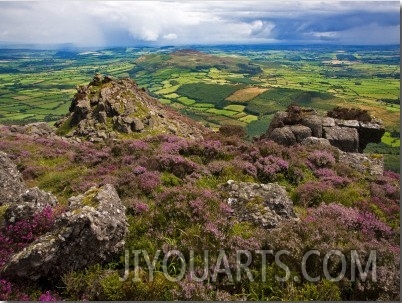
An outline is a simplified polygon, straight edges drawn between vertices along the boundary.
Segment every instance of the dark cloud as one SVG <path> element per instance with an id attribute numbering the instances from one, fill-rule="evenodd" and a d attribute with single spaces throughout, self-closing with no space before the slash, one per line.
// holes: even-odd
<path id="1" fill-rule="evenodd" d="M 31 43 L 72 43 L 83 46 L 92 46 L 149 44 L 156 45 L 220 43 L 307 43 L 322 42 L 356 44 L 399 44 L 400 19 L 399 14 L 400 6 L 398 1 L 282 1 L 117 1 L 83 2 L 69 1 L 25 2 L 0 2 L 0 41 Z"/>

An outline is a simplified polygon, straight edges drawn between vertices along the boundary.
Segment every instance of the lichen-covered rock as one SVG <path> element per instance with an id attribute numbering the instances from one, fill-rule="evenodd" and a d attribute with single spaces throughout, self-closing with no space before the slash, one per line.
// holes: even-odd
<path id="1" fill-rule="evenodd" d="M 64 274 L 72 270 L 81 269 L 99 263 L 107 261 L 124 246 L 124 240 L 127 230 L 127 225 L 124 208 L 115 189 L 112 185 L 108 184 L 100 188 L 92 188 L 83 195 L 70 198 L 69 202 L 70 210 L 56 220 L 54 230 L 42 236 L 32 243 L 28 247 L 12 256 L 11 260 L 5 265 L 1 275 L 10 279 L 27 279 L 35 281 L 41 278 L 50 279 L 58 279 Z"/>
<path id="2" fill-rule="evenodd" d="M 44 122 L 34 122 L 36 123 L 31 123 L 24 125 L 11 125 L 10 127 L 10 131 L 14 133 L 24 134 L 29 135 L 34 138 L 43 137 L 55 136 L 54 130 L 48 123 Z"/>
<path id="3" fill-rule="evenodd" d="M 31 218 L 37 213 L 41 211 L 45 208 L 49 206 L 54 207 L 57 203 L 57 198 L 50 193 L 43 191 L 36 187 L 28 189 L 23 193 L 19 196 L 19 201 L 10 205 L 5 212 L 5 216 L 6 224 L 11 224 L 21 220 Z"/>
<path id="4" fill-rule="evenodd" d="M 301 143 L 306 146 L 317 146 L 318 148 L 322 147 L 326 147 L 331 146 L 331 145 L 328 139 L 323 138 L 311 137 L 306 137 Z"/>
<path id="5" fill-rule="evenodd" d="M 302 142 L 305 138 L 309 137 L 312 135 L 312 131 L 309 127 L 302 125 L 291 125 L 290 128 L 296 139 L 297 144 L 298 143 Z"/>
<path id="6" fill-rule="evenodd" d="M 363 151 L 369 143 L 380 143 L 381 139 L 385 132 L 385 130 L 381 125 L 377 123 L 367 122 L 359 122 L 359 126 L 358 130 L 359 134 L 359 152 L 363 152 Z"/>
<path id="7" fill-rule="evenodd" d="M 357 130 L 355 128 L 335 126 L 336 127 L 324 127 L 324 137 L 329 140 L 332 145 L 344 151 L 349 152 L 355 153 L 353 152 L 358 152 L 359 142 L 359 138 Z"/>
<path id="8" fill-rule="evenodd" d="M 25 192 L 26 188 L 21 175 L 16 166 L 7 155 L 6 153 L 0 151 L 0 206 L 6 204 L 13 203 L 19 201 L 21 194 Z"/>
<path id="9" fill-rule="evenodd" d="M 291 129 L 290 126 L 286 126 L 279 128 L 275 128 L 270 134 L 268 138 L 276 142 L 285 146 L 289 146 L 293 145 L 297 143 L 296 138 Z"/>
<path id="10" fill-rule="evenodd" d="M 248 221 L 262 226 L 268 229 L 277 227 L 279 223 L 285 220 L 296 220 L 297 218 L 293 210 L 293 204 L 288 195 L 284 187 L 275 183 L 263 184 L 243 182 L 237 182 L 230 179 L 227 183 L 221 186 L 221 190 L 222 190 L 228 193 L 228 203 L 234 210 L 234 215 L 241 221 Z"/>
<path id="11" fill-rule="evenodd" d="M 311 115 L 303 117 L 301 124 L 311 129 L 311 135 L 314 137 L 322 138 L 323 126 L 323 122 L 321 118 L 315 115 Z"/>
<path id="12" fill-rule="evenodd" d="M 375 154 L 369 154 L 369 155 L 357 153 L 348 153 L 344 152 L 340 154 L 339 161 L 341 163 L 343 163 L 359 172 L 364 174 L 377 175 L 383 175 L 384 169 L 384 162 L 383 155 Z"/>

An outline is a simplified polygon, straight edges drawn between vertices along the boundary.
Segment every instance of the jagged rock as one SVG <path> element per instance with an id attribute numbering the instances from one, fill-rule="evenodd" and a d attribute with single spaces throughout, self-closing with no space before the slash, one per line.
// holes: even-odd
<path id="1" fill-rule="evenodd" d="M 101 123 L 106 123 L 107 121 L 107 113 L 104 111 L 100 111 L 98 114 L 98 121 Z"/>
<path id="2" fill-rule="evenodd" d="M 48 124 L 44 122 L 35 122 L 37 123 L 32 123 L 24 125 L 14 125 L 10 126 L 10 131 L 12 132 L 29 135 L 35 138 L 39 137 L 43 137 L 54 136 L 55 134 L 53 128 Z"/>
<path id="3" fill-rule="evenodd" d="M 31 135 L 34 137 L 39 137 L 48 136 L 54 133 L 54 132 L 51 126 L 44 122 L 39 122 L 37 123 L 33 123 L 25 125 L 26 131 L 24 132 Z"/>
<path id="4" fill-rule="evenodd" d="M 107 134 L 103 131 L 98 131 L 97 134 L 98 138 L 105 140 L 108 138 Z"/>
<path id="5" fill-rule="evenodd" d="M 311 129 L 312 136 L 320 138 L 322 137 L 323 127 L 323 122 L 321 118 L 317 116 L 313 115 L 305 117 L 303 117 L 301 124 Z"/>
<path id="6" fill-rule="evenodd" d="M 128 134 L 132 132 L 131 127 L 131 125 L 124 122 L 122 117 L 120 116 L 115 116 L 113 119 L 114 128 L 118 131 L 123 133 L 127 133 Z"/>
<path id="7" fill-rule="evenodd" d="M 6 204 L 13 203 L 19 201 L 21 194 L 25 192 L 26 188 L 21 175 L 16 166 L 9 158 L 6 153 L 0 151 L 0 206 Z"/>
<path id="8" fill-rule="evenodd" d="M 336 126 L 334 127 L 324 127 L 324 134 L 325 138 L 329 140 L 329 141 L 333 146 L 337 147 L 343 151 L 350 152 L 358 152 L 359 142 L 358 132 L 355 128 L 343 127 Z"/>
<path id="9" fill-rule="evenodd" d="M 38 212 L 42 211 L 45 207 L 49 206 L 54 207 L 57 203 L 57 198 L 53 195 L 51 193 L 45 192 L 36 187 L 27 190 L 20 196 L 20 201 L 17 203 L 11 204 L 7 209 L 5 213 L 5 219 L 7 224 L 9 224 L 25 219 L 31 218 Z"/>
<path id="10" fill-rule="evenodd" d="M 385 132 L 385 129 L 381 127 L 382 126 L 377 123 L 366 122 L 359 122 L 359 126 L 360 126 L 358 130 L 359 134 L 359 152 L 363 152 L 363 151 L 369 143 L 380 143 L 381 139 Z"/>
<path id="11" fill-rule="evenodd" d="M 312 132 L 310 128 L 306 126 L 300 125 L 294 125 L 290 126 L 290 129 L 294 135 L 296 139 L 296 142 L 299 143 L 306 138 L 311 136 L 312 134 Z"/>
<path id="12" fill-rule="evenodd" d="M 338 120 L 337 118 L 336 123 L 337 125 L 343 127 L 359 128 L 360 124 L 359 126 L 359 121 L 355 120 Z"/>
<path id="13" fill-rule="evenodd" d="M 302 145 L 310 146 L 314 145 L 322 147 L 326 147 L 331 146 L 331 144 L 328 139 L 323 138 L 311 137 L 306 137 L 302 142 L 301 141 Z"/>
<path id="14" fill-rule="evenodd" d="M 137 118 L 133 118 L 133 122 L 131 123 L 132 127 L 133 132 L 134 131 L 138 131 L 136 132 L 142 131 L 145 127 L 141 120 Z"/>
<path id="15" fill-rule="evenodd" d="M 11 125 L 10 127 L 10 131 L 13 132 L 23 134 L 25 134 L 25 126 L 19 125 Z"/>
<path id="16" fill-rule="evenodd" d="M 290 146 L 297 143 L 296 138 L 291 129 L 290 126 L 283 126 L 285 127 L 277 128 L 273 129 L 268 138 L 278 143 L 286 146 Z"/>
<path id="17" fill-rule="evenodd" d="M 22 219 L 31 218 L 36 213 L 42 210 L 47 206 L 55 206 L 57 203 L 57 199 L 50 193 L 45 192 L 36 187 L 35 188 L 27 189 L 17 168 L 5 153 L 0 152 L 0 205 L 8 205 L 4 216 L 6 224 L 13 223 Z"/>
<path id="18" fill-rule="evenodd" d="M 84 100 L 79 100 L 74 108 L 74 113 L 72 117 L 71 123 L 73 124 L 77 124 L 81 121 L 86 118 L 89 113 L 91 109 L 90 101 L 87 99 L 82 99 Z"/>
<path id="19" fill-rule="evenodd" d="M 228 203 L 233 208 L 235 216 L 241 221 L 248 221 L 262 226 L 269 229 L 277 227 L 279 223 L 285 220 L 295 220 L 297 218 L 293 210 L 293 204 L 288 195 L 284 187 L 275 183 L 263 184 L 243 182 L 237 182 L 230 179 L 227 183 L 221 186 L 221 189 L 229 194 Z"/>
<path id="20" fill-rule="evenodd" d="M 328 117 L 324 117 L 322 120 L 323 127 L 333 127 L 337 124 L 335 124 L 335 119 L 333 118 Z"/>
<path id="21" fill-rule="evenodd" d="M 359 172 L 372 175 L 383 175 L 384 169 L 384 160 L 382 155 L 376 154 L 367 155 L 358 153 L 348 153 L 344 152 L 340 154 L 339 161 L 341 163 L 343 163 Z"/>
<path id="22" fill-rule="evenodd" d="M 55 124 L 58 128 L 63 127 L 63 133 L 65 129 L 71 128 L 71 133 L 67 133 L 73 141 L 75 136 L 94 142 L 98 142 L 100 138 L 97 134 L 97 131 L 102 130 L 110 137 L 109 132 L 115 132 L 115 138 L 125 138 L 125 136 L 119 136 L 119 133 L 130 134 L 133 132 L 140 132 L 146 135 L 152 130 L 156 130 L 162 133 L 170 133 L 185 137 L 203 138 L 203 135 L 210 132 L 207 128 L 185 117 L 163 105 L 157 100 L 151 97 L 131 79 L 117 79 L 113 77 L 97 74 L 91 82 L 86 86 L 79 86 L 70 107 L 70 115 L 64 118 L 59 122 Z M 108 122 L 108 118 L 112 118 L 112 123 Z"/>
<path id="23" fill-rule="evenodd" d="M 285 126 L 284 121 L 287 116 L 288 116 L 287 112 L 281 111 L 277 111 L 279 112 L 276 112 L 273 118 L 267 131 L 267 134 L 270 135 L 274 129 L 281 128 Z"/>
<path id="24" fill-rule="evenodd" d="M 54 230 L 40 237 L 23 250 L 13 255 L 11 259 L 4 267 L 1 276 L 10 279 L 26 279 L 36 281 L 41 278 L 50 279 L 58 279 L 64 274 L 70 271 L 80 269 L 110 260 L 112 256 L 123 248 L 127 227 L 124 207 L 113 185 L 108 184 L 100 188 L 92 188 L 83 195 L 70 198 L 69 202 L 70 210 L 57 219 Z"/>
<path id="25" fill-rule="evenodd" d="M 96 73 L 91 83 L 89 84 L 97 86 L 98 85 L 103 84 L 101 83 L 105 80 L 104 79 L 103 75 L 102 75 L 98 73 Z"/>

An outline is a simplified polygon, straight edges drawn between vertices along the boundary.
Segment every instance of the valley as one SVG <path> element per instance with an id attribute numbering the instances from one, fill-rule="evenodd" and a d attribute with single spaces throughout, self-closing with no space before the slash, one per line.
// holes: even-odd
<path id="1" fill-rule="evenodd" d="M 275 112 L 284 109 L 292 103 L 322 111 L 329 110 L 336 106 L 355 107 L 368 110 L 371 115 L 381 120 L 387 131 L 380 146 L 372 146 L 370 151 L 394 154 L 399 146 L 400 110 L 400 62 L 399 47 L 283 46 L 258 45 L 254 46 L 193 46 L 186 48 L 171 47 L 155 48 L 120 48 L 91 51 L 78 49 L 58 51 L 16 50 L 0 49 L 0 124 L 11 124 L 44 121 L 51 122 L 60 119 L 67 111 L 77 85 L 86 83 L 97 72 L 118 77 L 131 77 L 152 96 L 158 99 L 163 103 L 215 130 L 222 125 L 238 125 L 245 128 L 249 137 L 258 136 L 265 132 Z"/>

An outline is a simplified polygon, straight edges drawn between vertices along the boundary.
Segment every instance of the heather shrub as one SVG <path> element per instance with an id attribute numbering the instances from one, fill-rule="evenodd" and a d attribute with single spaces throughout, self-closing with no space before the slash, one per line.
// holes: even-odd
<path id="1" fill-rule="evenodd" d="M 2 226 L 0 230 L 0 268 L 8 261 L 12 254 L 19 251 L 27 246 L 41 235 L 51 230 L 53 226 L 55 218 L 55 214 L 52 208 L 48 206 L 43 209 L 42 211 L 35 213 L 33 217 L 17 221 L 12 224 Z"/>
<path id="2" fill-rule="evenodd" d="M 336 172 L 334 170 L 327 168 L 319 168 L 315 170 L 314 171 L 314 175 L 318 178 L 329 178 L 337 176 Z"/>
<path id="3" fill-rule="evenodd" d="M 210 301 L 216 299 L 216 294 L 212 285 L 208 283 L 202 282 L 197 282 L 191 279 L 189 273 L 186 277 L 177 283 L 178 285 L 177 289 L 173 293 L 175 300 L 196 301 Z"/>
<path id="4" fill-rule="evenodd" d="M 115 157 L 120 157 L 123 155 L 137 157 L 143 153 L 145 152 L 149 154 L 151 151 L 151 147 L 149 143 L 144 140 L 122 140 L 124 141 L 115 142 L 111 145 L 111 149 L 110 150 L 111 154 Z"/>
<path id="5" fill-rule="evenodd" d="M 315 181 L 311 181 L 303 184 L 298 187 L 295 192 L 296 196 L 296 202 L 306 207 L 318 206 L 320 204 L 324 201 L 324 193 L 330 190 L 331 186 L 324 182 Z"/>
<path id="6" fill-rule="evenodd" d="M 300 262 L 307 251 L 314 249 L 320 252 L 319 256 L 315 255 L 308 259 L 308 274 L 312 277 L 320 276 L 324 279 L 322 262 L 325 254 L 332 250 L 338 250 L 345 256 L 348 266 L 351 266 L 351 251 L 355 249 L 361 262 L 366 262 L 370 255 L 371 251 L 376 250 L 377 282 L 372 279 L 373 267 L 368 268 L 368 277 L 365 281 L 358 273 L 356 281 L 351 280 L 351 272 L 349 267 L 343 279 L 336 283 L 341 292 L 342 300 L 399 300 L 399 235 L 392 231 L 389 226 L 380 221 L 372 214 L 337 204 L 322 205 L 315 209 L 309 209 L 308 214 L 298 223 L 289 222 L 267 235 L 274 250 L 286 249 L 291 253 L 282 261 L 301 277 L 304 275 L 300 271 Z M 334 257 L 329 259 L 328 267 L 329 273 L 332 277 L 338 277 L 341 266 L 339 257 Z"/>
<path id="7" fill-rule="evenodd" d="M 194 282 L 186 278 L 178 283 L 169 282 L 161 272 L 161 261 L 157 262 L 153 281 L 148 279 L 147 263 L 140 258 L 140 281 L 134 282 L 131 275 L 125 282 L 119 280 L 124 266 L 124 255 L 118 255 L 110 263 L 68 273 L 64 278 L 63 299 L 72 300 L 333 300 L 399 300 L 399 200 L 400 194 L 399 175 L 385 170 L 384 176 L 364 176 L 346 164 L 336 163 L 337 153 L 329 148 L 313 150 L 299 144 L 288 148 L 270 141 L 244 142 L 229 129 L 229 133 L 207 135 L 204 140 L 192 141 L 169 135 L 155 136 L 140 140 L 125 140 L 110 143 L 110 148 L 90 143 L 74 144 L 43 138 L 34 139 L 19 135 L 9 138 L 0 132 L 0 148 L 5 150 L 17 164 L 29 186 L 38 186 L 56 194 L 62 203 L 73 194 L 84 192 L 92 186 L 110 183 L 115 185 L 123 202 L 127 207 L 128 234 L 126 238 L 126 249 L 142 249 L 148 252 L 151 259 L 157 250 L 162 250 L 160 260 L 171 249 L 180 249 L 188 263 L 191 257 L 189 251 L 195 251 L 194 264 L 199 277 L 204 270 L 203 249 L 211 251 L 209 269 L 210 274 L 217 259 L 217 251 L 222 248 L 229 257 L 229 266 L 234 274 L 236 265 L 233 257 L 237 249 L 287 249 L 291 255 L 280 258 L 291 269 L 291 278 L 298 276 L 300 281 L 277 282 L 274 275 L 284 277 L 284 271 L 269 258 L 267 266 L 267 282 L 260 281 L 261 264 L 252 264 L 251 269 L 256 279 L 253 283 L 242 273 L 240 282 L 232 283 L 219 273 L 217 281 Z M 293 194 L 297 213 L 301 220 L 297 223 L 287 222 L 269 232 L 254 224 L 237 221 L 226 199 L 217 188 L 230 179 L 249 182 L 268 182 L 277 181 Z M 308 272 L 311 276 L 323 275 L 322 264 L 325 253 L 332 249 L 340 249 L 350 265 L 350 252 L 356 249 L 363 264 L 369 258 L 371 250 L 377 250 L 377 284 L 371 280 L 351 282 L 349 271 L 340 282 L 322 280 L 314 283 L 303 280 L 300 265 L 304 253 L 312 249 L 318 249 L 322 255 L 309 257 Z M 0 227 L 0 267 L 17 251 L 22 249 L 51 228 L 56 215 L 53 210 L 52 219 L 46 212 L 37 217 Z M 20 292 L 18 286 L 0 278 L 0 300 L 48 300 L 60 299 L 55 289 L 39 291 L 40 283 L 23 287 L 29 291 L 28 295 Z M 336 257 L 330 257 L 329 268 L 331 275 L 336 276 L 342 266 Z M 181 263 L 172 257 L 168 263 L 169 274 L 176 276 Z M 135 266 L 130 258 L 130 270 Z M 334 201 L 342 205 L 328 204 Z"/>
<path id="8" fill-rule="evenodd" d="M 212 139 L 208 140 L 206 140 L 199 142 L 193 142 L 189 143 L 187 147 L 181 149 L 180 154 L 184 156 L 188 156 L 195 155 L 201 157 L 203 163 L 205 164 L 212 160 L 229 160 L 230 154 L 225 150 L 225 146 L 222 145 L 221 141 Z"/>
<path id="9" fill-rule="evenodd" d="M 111 157 L 111 151 L 109 147 L 105 148 L 105 147 L 100 150 L 94 146 L 88 143 L 81 145 L 80 149 L 76 150 L 76 153 L 73 160 L 76 164 L 77 163 L 81 165 L 84 164 L 90 167 L 101 163 L 105 161 Z"/>
<path id="10" fill-rule="evenodd" d="M 207 164 L 207 168 L 210 173 L 211 174 L 217 176 L 218 176 L 223 172 L 225 168 L 228 168 L 230 164 L 226 161 L 218 160 L 214 160 L 216 161 L 211 161 L 211 162 Z"/>
<path id="11" fill-rule="evenodd" d="M 205 249 L 212 249 L 223 248 L 234 249 L 238 247 L 242 249 L 257 247 L 258 240 L 253 236 L 244 238 L 233 232 L 234 224 L 230 218 L 233 211 L 221 197 L 211 190 L 207 189 L 195 189 L 191 185 L 175 188 L 168 188 L 157 196 L 152 224 L 160 232 L 154 235 L 154 239 L 159 239 L 160 247 L 168 247 L 171 249 L 178 249 L 184 253 L 188 252 L 191 249 L 198 251 Z M 254 235 L 257 235 L 257 229 L 254 229 Z M 166 242 L 166 239 L 171 239 L 171 241 Z"/>
<path id="12" fill-rule="evenodd" d="M 243 127 L 236 125 L 224 125 L 219 128 L 219 134 L 220 134 L 225 137 L 235 137 L 244 138 L 246 137 L 246 133 Z"/>
<path id="13" fill-rule="evenodd" d="M 285 175 L 289 183 L 295 185 L 299 185 L 305 178 L 305 174 L 303 170 L 301 168 L 293 166 L 290 166 Z"/>
<path id="14" fill-rule="evenodd" d="M 190 174 L 200 169 L 197 164 L 179 155 L 163 154 L 155 157 L 158 166 L 158 170 L 165 171 L 169 172 L 180 178 L 184 178 L 185 176 Z"/>
<path id="15" fill-rule="evenodd" d="M 352 182 L 351 180 L 347 178 L 334 175 L 335 176 L 328 176 L 319 178 L 324 182 L 331 185 L 336 188 L 343 188 L 350 184 Z"/>
<path id="16" fill-rule="evenodd" d="M 250 283 L 248 293 L 247 299 L 254 301 L 336 301 L 341 300 L 341 293 L 339 287 L 333 282 L 326 280 L 322 280 L 318 282 L 289 281 L 281 282 L 277 281 L 277 277 L 282 277 L 284 274 L 282 269 L 274 262 L 273 262 L 265 267 L 266 276 L 265 277 L 266 281 L 261 281 L 261 276 L 259 272 L 255 272 L 254 276 L 257 277 L 254 281 Z M 293 271 L 291 275 L 299 278 L 298 273 Z"/>
<path id="17" fill-rule="evenodd" d="M 349 120 L 356 120 L 364 122 L 370 122 L 372 119 L 370 115 L 367 110 L 363 110 L 358 108 L 345 108 L 338 106 L 327 112 L 327 116 L 330 117 L 338 119 Z"/>
<path id="18" fill-rule="evenodd" d="M 349 179 L 336 176 L 331 178 L 323 178 L 319 181 L 309 181 L 299 186 L 294 193 L 294 200 L 298 205 L 302 205 L 304 207 L 314 207 L 319 205 L 322 203 L 329 203 L 336 202 L 348 206 L 356 205 L 366 197 L 366 193 L 359 187 L 353 185 Z"/>
<path id="19" fill-rule="evenodd" d="M 155 191 L 161 183 L 160 173 L 153 171 L 146 171 L 145 173 L 139 174 L 137 178 L 138 180 L 139 189 L 143 191 L 145 194 L 149 195 L 154 191 Z"/>
<path id="20" fill-rule="evenodd" d="M 50 292 L 51 291 L 46 291 L 46 292 L 40 295 L 38 301 L 47 302 L 55 302 L 60 300 L 58 295 L 55 295 Z"/>
<path id="21" fill-rule="evenodd" d="M 125 201 L 126 211 L 127 209 L 127 214 L 132 215 L 143 215 L 149 212 L 150 208 L 148 204 L 148 203 L 138 199 L 130 199 Z"/>
<path id="22" fill-rule="evenodd" d="M 231 162 L 232 166 L 236 168 L 244 174 L 251 176 L 255 178 L 257 177 L 257 169 L 254 164 L 251 163 L 247 161 L 242 160 L 241 157 L 235 157 Z"/>
<path id="23" fill-rule="evenodd" d="M 62 278 L 63 282 L 65 286 L 63 296 L 69 300 L 100 300 L 99 296 L 101 289 L 100 281 L 99 280 L 102 275 L 102 269 L 100 265 L 96 265 L 80 271 L 72 271 L 66 274 Z"/>
<path id="24" fill-rule="evenodd" d="M 337 175 L 342 177 L 346 177 L 352 180 L 357 180 L 361 178 L 361 174 L 355 170 L 355 169 L 348 165 L 344 163 L 336 163 L 333 167 L 333 168 Z"/>
<path id="25" fill-rule="evenodd" d="M 160 144 L 159 149 L 160 153 L 165 154 L 179 154 L 180 151 L 184 150 L 189 147 L 187 146 L 189 145 L 188 141 L 182 138 L 174 136 L 168 136 L 164 135 L 163 140 Z"/>
<path id="26" fill-rule="evenodd" d="M 288 149 L 285 147 L 273 141 L 269 140 L 270 141 L 259 141 L 257 145 L 258 147 L 258 152 L 262 158 L 270 155 L 272 155 L 285 158 L 288 153 Z"/>
<path id="27" fill-rule="evenodd" d="M 334 165 L 336 161 L 333 155 L 329 151 L 323 150 L 316 150 L 311 153 L 308 157 L 309 162 L 311 163 L 312 167 L 321 168 L 326 167 L 330 167 Z"/>
<path id="28" fill-rule="evenodd" d="M 11 298 L 12 290 L 12 286 L 10 282 L 6 280 L 2 279 L 0 281 L 0 300 L 5 300 L 3 301 L 10 300 Z"/>
<path id="29" fill-rule="evenodd" d="M 255 166 L 257 169 L 257 175 L 260 181 L 264 183 L 272 181 L 274 181 L 278 173 L 283 172 L 287 170 L 289 166 L 288 162 L 284 160 L 281 158 L 271 155 L 270 155 L 263 158 L 258 159 L 256 163 L 255 162 Z"/>
<path id="30" fill-rule="evenodd" d="M 46 168 L 42 167 L 44 166 L 30 165 L 19 165 L 18 168 L 22 175 L 24 180 L 27 181 L 36 179 L 39 177 L 43 176 L 46 172 Z"/>

